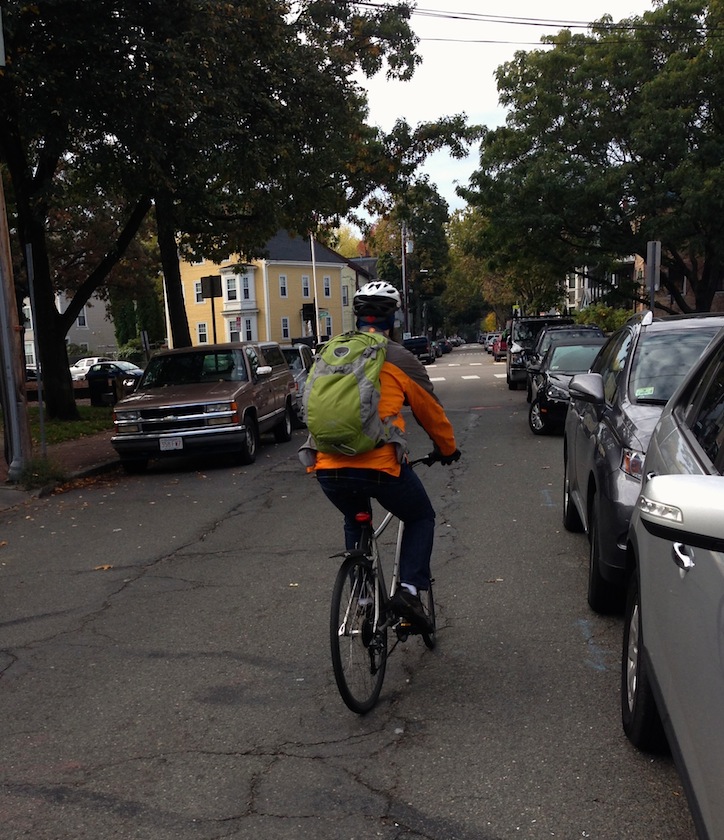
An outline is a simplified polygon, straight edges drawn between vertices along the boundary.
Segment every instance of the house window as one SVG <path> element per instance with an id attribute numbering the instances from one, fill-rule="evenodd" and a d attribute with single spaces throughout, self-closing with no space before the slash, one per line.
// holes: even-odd
<path id="1" fill-rule="evenodd" d="M 349 293 L 347 285 L 342 285 L 342 305 L 345 307 L 349 305 Z"/>
<path id="2" fill-rule="evenodd" d="M 242 279 L 242 296 L 243 300 L 247 301 L 251 299 L 250 279 L 248 275 L 244 275 Z"/>
<path id="3" fill-rule="evenodd" d="M 199 344 L 203 344 L 208 343 L 208 331 L 206 323 L 199 323 L 197 327 L 197 335 Z"/>
<path id="4" fill-rule="evenodd" d="M 252 319 L 246 318 L 244 321 L 244 330 L 245 340 L 249 341 L 253 340 Z"/>
<path id="5" fill-rule="evenodd" d="M 288 340 L 290 337 L 290 322 L 288 317 L 282 317 L 281 322 L 281 326 L 282 338 Z"/>
<path id="6" fill-rule="evenodd" d="M 324 319 L 325 333 L 328 338 L 331 338 L 333 334 L 332 329 L 332 319 L 330 315 Z"/>
<path id="7" fill-rule="evenodd" d="M 302 294 L 304 298 L 310 298 L 310 277 L 307 275 L 302 275 Z"/>
<path id="8" fill-rule="evenodd" d="M 195 300 L 197 304 L 203 303 L 204 301 L 202 290 L 202 283 L 199 281 L 194 284 Z"/>
<path id="9" fill-rule="evenodd" d="M 238 300 L 238 281 L 236 277 L 226 277 L 226 299 L 229 301 L 234 301 Z"/>
<path id="10" fill-rule="evenodd" d="M 285 298 L 288 296 L 287 279 L 286 275 L 279 275 L 279 283 L 280 297 Z"/>
<path id="11" fill-rule="evenodd" d="M 324 298 L 331 298 L 331 278 L 328 276 L 323 277 Z"/>
<path id="12" fill-rule="evenodd" d="M 84 306 L 78 315 L 76 322 L 76 327 L 87 328 L 87 320 L 86 307 Z"/>
<path id="13" fill-rule="evenodd" d="M 229 341 L 234 342 L 241 340 L 240 327 L 241 329 L 241 323 L 240 319 L 232 318 L 227 321 L 228 327 Z"/>

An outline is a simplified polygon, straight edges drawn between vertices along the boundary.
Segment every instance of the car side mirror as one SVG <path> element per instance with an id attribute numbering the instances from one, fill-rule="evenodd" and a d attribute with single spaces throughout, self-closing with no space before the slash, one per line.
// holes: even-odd
<path id="1" fill-rule="evenodd" d="M 267 376 L 271 374 L 273 370 L 271 366 L 266 365 L 264 366 L 259 366 L 256 371 L 257 376 Z"/>
<path id="2" fill-rule="evenodd" d="M 575 399 L 595 405 L 605 405 L 605 398 L 602 375 L 595 373 L 584 373 L 575 375 L 570 381 L 569 386 L 569 395 L 572 400 Z"/>

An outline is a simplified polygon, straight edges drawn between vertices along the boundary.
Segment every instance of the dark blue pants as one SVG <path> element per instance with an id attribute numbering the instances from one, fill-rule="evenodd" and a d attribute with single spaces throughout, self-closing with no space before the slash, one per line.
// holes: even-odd
<path id="1" fill-rule="evenodd" d="M 329 499 L 344 515 L 345 548 L 354 549 L 359 541 L 361 529 L 354 516 L 358 513 L 371 510 L 370 499 L 374 498 L 385 508 L 405 523 L 400 555 L 400 581 L 414 585 L 419 589 L 427 589 L 430 578 L 430 562 L 433 544 L 435 521 L 435 512 L 423 484 L 415 472 L 407 463 L 402 463 L 400 477 L 369 469 L 347 468 L 329 470 L 317 470 L 316 474 L 322 490 Z"/>

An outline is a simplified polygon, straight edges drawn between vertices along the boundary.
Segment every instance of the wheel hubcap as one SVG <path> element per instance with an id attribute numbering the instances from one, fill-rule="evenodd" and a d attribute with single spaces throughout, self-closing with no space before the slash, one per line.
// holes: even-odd
<path id="1" fill-rule="evenodd" d="M 635 701 L 637 685 L 637 676 L 639 653 L 639 610 L 638 605 L 635 605 L 630 619 L 627 650 L 626 676 L 627 703 L 629 711 L 632 711 Z"/>

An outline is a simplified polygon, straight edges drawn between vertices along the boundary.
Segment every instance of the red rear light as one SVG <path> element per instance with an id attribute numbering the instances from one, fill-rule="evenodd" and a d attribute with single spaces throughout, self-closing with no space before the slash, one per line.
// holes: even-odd
<path id="1" fill-rule="evenodd" d="M 355 521 L 361 524 L 367 524 L 371 523 L 372 519 L 372 514 L 368 512 L 360 512 L 355 515 Z"/>

